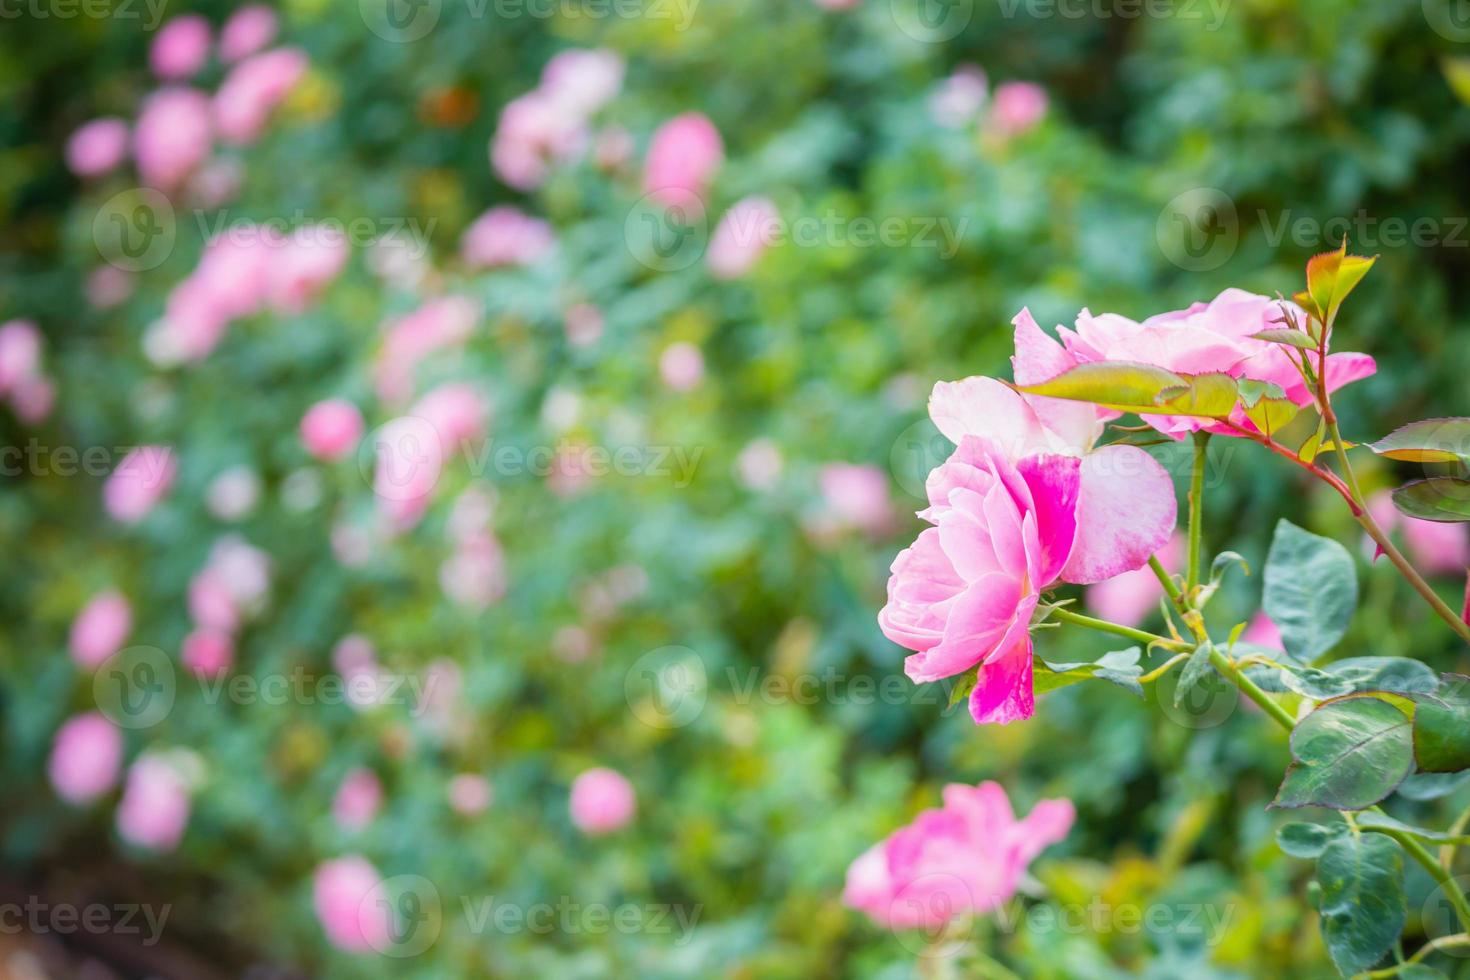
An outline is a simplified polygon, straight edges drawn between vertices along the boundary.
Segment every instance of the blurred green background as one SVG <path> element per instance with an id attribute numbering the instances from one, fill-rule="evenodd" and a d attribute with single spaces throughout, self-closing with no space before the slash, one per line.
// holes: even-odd
<path id="1" fill-rule="evenodd" d="M 935 960 L 840 905 L 846 865 L 956 781 L 1000 780 L 1022 810 L 1043 796 L 1075 799 L 1077 827 L 1033 867 L 1032 901 L 1178 910 L 1169 928 L 975 926 L 976 945 L 1026 978 L 1331 976 L 1305 892 L 1311 869 L 1276 850 L 1267 805 L 1287 757 L 1281 737 L 1246 703 L 1179 712 L 1101 684 L 1048 694 L 1029 723 L 979 729 L 936 688 L 913 688 L 875 622 L 891 558 L 916 532 L 922 475 L 941 451 L 923 405 L 933 381 L 1008 370 L 1011 316 L 1028 305 L 1042 324 L 1069 323 L 1081 307 L 1140 318 L 1240 287 L 1271 295 L 1299 289 L 1305 260 L 1347 231 L 1353 251 L 1382 257 L 1338 324 L 1338 347 L 1375 354 L 1381 371 L 1341 397 L 1346 436 L 1363 441 L 1414 417 L 1469 413 L 1470 109 L 1462 98 L 1470 37 L 1460 0 L 1224 0 L 1167 4 L 962 0 L 931 30 L 905 0 L 863 0 L 837 11 L 803 0 L 645 4 L 631 17 L 587 1 L 536 8 L 442 0 L 427 35 L 407 43 L 369 30 L 376 0 L 281 4 L 281 41 L 306 51 L 311 69 L 255 145 L 223 151 L 243 175 L 237 195 L 219 208 L 178 207 L 177 244 L 119 306 L 100 311 L 84 299 L 88 276 L 105 263 L 92 232 L 100 208 L 138 181 L 129 168 L 83 183 L 62 162 L 68 135 L 101 114 L 131 118 L 152 88 L 148 7 L 119 0 L 74 17 L 62 0 L 25 0 L 0 13 L 0 317 L 39 325 L 56 408 L 33 426 L 0 409 L 0 438 L 11 447 L 174 445 L 180 474 L 166 502 L 134 528 L 108 519 L 97 478 L 33 468 L 3 477 L 0 508 L 0 880 L 9 894 L 170 905 L 163 943 L 139 955 L 65 939 L 125 975 L 404 976 L 886 977 L 991 975 L 963 956 Z M 57 799 L 45 763 L 61 721 L 94 706 L 93 684 L 65 652 L 71 619 L 98 589 L 119 587 L 134 605 L 132 640 L 176 655 L 191 623 L 184 594 L 218 538 L 238 534 L 271 556 L 270 601 L 237 637 L 236 673 L 327 675 L 339 639 L 361 633 L 397 677 L 457 667 L 459 695 L 446 717 L 391 705 L 210 703 L 190 680 L 161 724 L 126 733 L 126 753 L 185 746 L 202 764 L 188 828 L 176 851 L 151 856 L 118 840 L 110 799 L 79 809 Z M 693 479 L 612 474 L 566 496 L 535 475 L 452 463 L 423 522 L 351 567 L 333 552 L 334 531 L 367 525 L 376 501 L 359 459 L 318 465 L 300 447 L 296 423 L 322 397 L 357 401 L 371 429 L 393 417 L 371 390 L 382 324 L 442 290 L 474 297 L 487 312 L 460 355 L 433 363 L 433 380 L 469 380 L 492 403 L 495 446 L 665 447 L 698 454 Z M 385 282 L 362 247 L 310 310 L 245 318 L 201 364 L 161 369 L 141 343 L 219 216 L 229 220 L 353 220 L 426 229 L 431 272 L 415 283 Z M 712 216 L 750 193 L 771 197 L 784 219 L 850 230 L 861 217 L 950 230 L 941 243 L 863 244 L 842 233 L 771 248 L 746 277 L 721 282 L 703 264 L 651 270 L 628 237 L 640 205 L 639 162 L 657 125 L 689 109 L 705 113 L 723 135 L 726 158 L 711 187 Z M 612 170 L 571 160 L 530 193 L 500 182 L 486 155 L 501 110 L 567 48 L 609 48 L 627 61 L 623 90 L 597 116 L 632 136 L 632 160 Z M 350 954 L 329 946 L 312 911 L 312 874 L 322 860 L 364 854 L 383 875 L 426 879 L 443 901 L 433 945 L 411 957 Z M 1278 516 L 1358 544 L 1342 507 L 1252 447 L 1215 441 L 1207 548 L 1239 550 L 1258 568 Z M 1465 661 L 1391 570 L 1363 565 L 1364 605 L 1342 654 L 1409 654 L 1453 670 Z M 505 596 L 481 610 L 449 602 L 439 583 L 451 503 L 468 486 L 488 488 L 505 566 Z M 998 82 L 1039 82 L 1051 98 L 1044 121 L 1010 138 L 934 118 L 934 91 L 966 63 Z M 682 909 L 697 928 L 495 930 L 465 913 L 485 902 Z M 558 249 L 531 267 L 472 272 L 456 257 L 463 229 L 497 203 L 549 220 Z M 640 800 L 633 824 L 605 838 L 581 835 L 566 816 L 571 779 L 597 764 L 626 773 Z M 871 464 L 886 476 L 895 518 L 876 532 L 835 522 L 820 477 L 827 463 Z M 364 830 L 344 831 L 330 814 L 338 784 L 358 765 L 382 779 L 383 809 Z M 259 475 L 261 502 L 241 520 L 221 521 L 205 504 L 210 481 L 237 466 Z M 702 349 L 706 377 L 687 393 L 660 381 L 659 353 L 678 340 Z M 457 815 L 445 801 L 457 773 L 487 776 L 495 799 L 481 815 Z M 1109 644 L 1062 629 L 1038 637 L 1052 661 L 1088 660 Z M 1226 628 L 1257 608 L 1259 579 L 1233 576 L 1216 610 Z M 740 452 L 763 438 L 784 463 L 766 487 L 739 478 Z M 577 302 L 603 311 L 604 336 L 589 347 L 568 343 L 562 321 Z M 669 664 L 702 674 L 671 717 L 651 686 Z M 1437 827 L 1470 800 L 1460 791 L 1402 806 Z M 1410 871 L 1410 934 L 1433 933 L 1418 913 L 1430 883 Z M 164 20 L 195 11 L 222 24 L 229 4 L 167 2 Z M 1225 917 L 1220 929 L 1178 927 L 1189 908 Z M 225 72 L 213 62 L 195 84 L 212 90 Z M 1163 446 L 1157 455 L 1181 475 L 1184 454 Z"/>

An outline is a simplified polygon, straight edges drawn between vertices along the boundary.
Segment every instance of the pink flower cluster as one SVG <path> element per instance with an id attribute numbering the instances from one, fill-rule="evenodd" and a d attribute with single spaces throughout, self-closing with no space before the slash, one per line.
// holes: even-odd
<path id="1" fill-rule="evenodd" d="M 1004 789 L 992 781 L 973 787 L 957 783 L 944 787 L 942 808 L 923 811 L 916 819 L 864 853 L 849 867 L 843 898 L 846 905 L 866 913 L 878 925 L 894 929 L 920 928 L 935 932 L 955 917 L 993 912 L 1012 897 L 1030 862 L 1047 846 L 1064 839 L 1076 816 L 1070 800 L 1041 800 L 1025 818 L 1017 819 Z"/>
<path id="2" fill-rule="evenodd" d="M 190 670 L 202 677 L 216 677 L 229 670 L 234 660 L 234 635 L 246 620 L 257 614 L 264 606 L 270 578 L 270 563 L 267 554 L 235 536 L 226 536 L 215 543 L 205 566 L 191 580 L 188 591 L 188 607 L 196 627 L 183 641 L 181 659 Z"/>
<path id="3" fill-rule="evenodd" d="M 550 253 L 556 242 L 550 225 L 542 219 L 534 218 L 511 206 L 498 206 L 485 212 L 466 230 L 461 241 L 461 255 L 467 266 L 473 269 L 532 265 Z"/>
<path id="4" fill-rule="evenodd" d="M 473 300 L 459 296 L 447 296 L 427 301 L 408 315 L 387 321 L 383 327 L 385 338 L 375 366 L 377 395 L 386 403 L 403 406 L 413 395 L 418 364 L 435 352 L 458 349 L 469 337 L 480 321 L 481 309 Z"/>
<path id="5" fill-rule="evenodd" d="M 973 123 L 989 105 L 988 111 L 980 121 L 984 132 L 1003 140 L 1015 137 L 1035 127 L 1044 119 L 1049 109 L 1049 97 L 1045 89 L 1036 83 L 1016 81 L 1002 82 L 990 94 L 986 74 L 976 65 L 966 64 L 959 67 L 931 93 L 928 104 L 931 117 L 943 127 L 959 129 Z"/>
<path id="6" fill-rule="evenodd" d="M 55 399 L 55 386 L 40 367 L 44 340 L 35 324 L 27 320 L 12 320 L 0 326 L 0 397 L 7 401 L 19 419 L 28 424 L 40 423 L 49 415 Z"/>
<path id="7" fill-rule="evenodd" d="M 133 449 L 120 461 L 103 486 L 103 500 L 105 508 L 114 519 L 125 524 L 135 524 L 142 520 L 167 494 L 171 488 L 177 471 L 176 457 L 172 448 L 158 445 L 142 445 Z"/>
<path id="8" fill-rule="evenodd" d="M 609 50 L 574 50 L 560 52 L 547 63 L 537 88 L 511 101 L 503 110 L 490 149 L 490 162 L 502 181 L 519 190 L 531 190 L 543 184 L 552 166 L 568 162 L 583 153 L 588 146 L 590 117 L 620 92 L 624 73 L 623 59 Z"/>

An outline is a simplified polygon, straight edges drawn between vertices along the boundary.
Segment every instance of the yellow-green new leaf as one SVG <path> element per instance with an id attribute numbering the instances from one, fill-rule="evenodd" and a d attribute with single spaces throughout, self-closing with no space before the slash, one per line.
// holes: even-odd
<path id="1" fill-rule="evenodd" d="M 1079 365 L 1048 381 L 1036 385 L 1016 386 L 1016 390 L 1024 393 L 1092 403 L 1115 410 L 1136 413 L 1159 413 L 1157 400 L 1164 391 L 1188 386 L 1188 379 L 1169 371 L 1154 366 L 1129 362 L 1100 362 Z"/>
<path id="2" fill-rule="evenodd" d="M 1158 414 L 1219 418 L 1228 417 L 1236 402 L 1238 393 L 1236 379 L 1220 372 L 1189 376 L 1185 385 L 1164 390 L 1156 400 Z"/>

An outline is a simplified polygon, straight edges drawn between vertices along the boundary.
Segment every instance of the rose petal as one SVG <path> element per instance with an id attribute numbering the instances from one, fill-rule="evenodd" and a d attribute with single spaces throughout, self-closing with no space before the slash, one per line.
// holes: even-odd
<path id="1" fill-rule="evenodd" d="M 1177 507 L 1173 482 L 1162 466 L 1139 447 L 1118 445 L 1104 448 L 1084 458 L 1081 465 L 1081 488 L 1076 520 L 1078 535 L 1070 557 L 1060 576 L 1063 580 L 1077 584 L 1092 584 L 1144 565 L 1150 556 L 1165 546 L 1176 525 Z"/>

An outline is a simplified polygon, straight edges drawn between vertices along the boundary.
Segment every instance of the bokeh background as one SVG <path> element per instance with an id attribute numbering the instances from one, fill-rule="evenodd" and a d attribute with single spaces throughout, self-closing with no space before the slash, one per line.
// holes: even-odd
<path id="1" fill-rule="evenodd" d="M 89 119 L 136 121 L 162 84 L 149 52 L 171 20 L 200 13 L 216 36 L 232 5 L 178 0 L 18 0 L 0 5 L 0 318 L 32 322 L 43 339 L 38 360 L 0 411 L 5 464 L 0 511 L 0 899 L 17 908 L 101 905 L 114 914 L 101 929 L 7 928 L 0 935 L 0 973 L 9 976 L 652 977 L 1005 976 L 966 953 L 938 957 L 841 906 L 847 864 L 957 781 L 1000 780 L 1023 811 L 1044 796 L 1076 801 L 1077 827 L 1036 864 L 1019 906 L 1102 909 L 1062 926 L 1025 918 L 973 924 L 972 946 L 1027 978 L 1331 976 L 1306 893 L 1310 867 L 1277 851 L 1268 803 L 1287 757 L 1279 734 L 1227 691 L 1183 705 L 1086 683 L 1046 696 L 1029 723 L 977 729 L 939 686 L 913 687 L 875 623 L 890 560 L 915 534 L 923 475 L 947 450 L 923 414 L 933 381 L 1008 370 L 1010 317 L 1028 305 L 1042 324 L 1069 323 L 1082 307 L 1140 318 L 1240 287 L 1270 295 L 1299 289 L 1306 258 L 1339 243 L 1382 258 L 1339 322 L 1339 348 L 1373 352 L 1381 371 L 1341 397 L 1346 435 L 1362 441 L 1414 417 L 1470 413 L 1470 12 L 1460 0 L 1103 0 L 511 2 L 507 0 L 286 0 L 272 41 L 306 58 L 246 140 L 216 137 L 174 185 L 152 192 L 134 159 L 85 179 L 66 163 L 67 140 Z M 346 227 L 345 263 L 284 301 L 250 302 L 194 357 L 168 332 L 214 229 Z M 1361 547 L 1340 504 L 1248 445 L 1214 447 L 1207 547 L 1240 551 L 1257 568 L 1280 515 Z M 167 706 L 120 730 L 123 768 L 162 762 L 177 778 L 153 797 L 127 773 L 83 804 L 64 800 L 54 781 L 56 733 L 68 719 L 96 710 L 115 721 L 127 681 L 167 679 Z M 385 425 L 451 383 L 468 385 L 476 423 L 410 516 L 377 477 Z M 525 137 L 545 172 L 509 174 L 489 156 L 509 104 L 547 86 L 546 64 L 567 50 L 613 52 L 624 69 L 573 122 Z M 1364 605 L 1342 653 L 1416 655 L 1445 670 L 1466 664 L 1402 583 L 1363 559 Z M 399 912 L 425 909 L 414 936 L 355 951 L 332 939 L 317 911 L 324 862 L 367 862 Z M 646 194 L 652 134 L 691 111 L 708 117 L 722 149 L 693 206 Z M 103 504 L 108 477 L 135 445 L 171 447 L 177 473 L 156 506 L 130 524 Z M 609 834 L 580 830 L 568 812 L 572 781 L 595 766 L 625 774 L 638 799 L 633 820 Z M 131 609 L 121 669 L 78 664 L 73 621 L 110 589 Z M 724 267 L 709 242 L 722 215 L 751 196 L 766 199 L 789 235 Z M 332 461 L 308 453 L 299 426 L 312 404 L 351 401 L 366 420 L 361 445 Z M 405 315 L 450 295 L 472 310 L 457 337 L 420 356 L 385 340 Z M 182 657 L 209 619 L 207 585 L 223 576 L 230 665 L 201 679 Z M 1227 628 L 1257 608 L 1259 579 L 1232 575 L 1214 609 Z M 1038 638 L 1052 661 L 1094 659 L 1108 642 L 1058 629 Z M 1447 783 L 1402 804 L 1442 827 L 1470 795 Z M 234 69 L 215 48 L 182 84 L 214 99 Z M 116 926 L 118 908 L 168 909 L 157 941 Z M 143 844 L 123 811 L 179 808 L 188 812 Z M 1411 934 L 1435 934 L 1427 880 L 1410 871 Z M 163 156 L 186 154 L 187 114 L 158 123 Z M 523 214 L 469 237 L 475 219 L 501 205 Z M 344 697 L 345 679 L 367 676 L 368 697 Z M 1179 475 L 1183 453 L 1154 450 Z M 383 390 L 400 367 L 407 393 Z"/>

